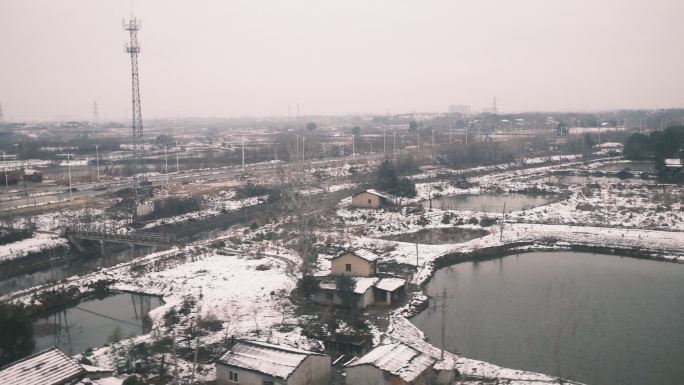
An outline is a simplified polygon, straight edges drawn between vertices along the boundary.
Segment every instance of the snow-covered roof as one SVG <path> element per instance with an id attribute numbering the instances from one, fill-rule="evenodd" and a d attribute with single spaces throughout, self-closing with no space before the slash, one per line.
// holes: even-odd
<path id="1" fill-rule="evenodd" d="M 351 250 L 346 250 L 339 253 L 334 257 L 331 259 L 335 259 L 349 253 L 353 254 L 369 262 L 372 262 L 380 258 L 378 255 L 371 251 L 366 249 L 360 248 L 359 249 Z"/>
<path id="2" fill-rule="evenodd" d="M 382 290 L 392 292 L 404 286 L 406 281 L 400 278 L 383 278 L 375 284 L 375 287 Z"/>
<path id="3" fill-rule="evenodd" d="M 668 167 L 675 167 L 673 168 L 683 167 L 683 164 L 682 159 L 672 158 L 668 158 L 670 159 L 665 159 L 665 166 Z"/>
<path id="4" fill-rule="evenodd" d="M 231 350 L 230 350 L 220 358 L 219 362 L 231 366 L 242 369 L 258 372 L 273 377 L 283 379 L 287 379 L 308 356 L 322 354 L 293 348 L 253 341 L 247 341 L 243 340 L 236 343 Z"/>
<path id="5" fill-rule="evenodd" d="M 375 348 L 365 355 L 347 365 L 347 367 L 351 367 L 363 365 L 371 365 L 379 369 L 397 376 L 407 382 L 411 382 L 427 369 L 431 367 L 437 360 L 414 349 L 402 343 L 392 343 L 394 344 L 381 345 Z"/>
<path id="6" fill-rule="evenodd" d="M 381 197 L 381 198 L 389 200 L 390 198 L 386 195 L 374 189 L 368 189 L 366 190 L 355 194 L 352 196 L 356 196 L 363 193 L 367 193 L 375 195 Z"/>
<path id="7" fill-rule="evenodd" d="M 86 374 L 86 370 L 62 352 L 57 348 L 52 348 L 32 355 L 0 368 L 0 384 L 25 385 L 52 385 L 63 384 L 68 381 L 76 379 Z"/>
<path id="8" fill-rule="evenodd" d="M 355 286 L 353 290 L 355 294 L 365 294 L 367 290 L 373 287 L 380 279 L 376 277 L 349 277 L 354 282 Z M 320 288 L 326 290 L 337 290 L 337 286 L 334 279 L 325 279 L 320 282 L 319 285 Z"/>

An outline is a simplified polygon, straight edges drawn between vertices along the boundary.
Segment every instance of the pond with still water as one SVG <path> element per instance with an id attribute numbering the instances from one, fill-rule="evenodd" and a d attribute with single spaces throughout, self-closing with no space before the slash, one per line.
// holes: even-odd
<path id="1" fill-rule="evenodd" d="M 115 338 L 126 338 L 148 332 L 144 317 L 149 311 L 163 304 L 161 297 L 124 293 L 119 293 L 102 299 L 95 299 L 83 301 L 77 305 L 65 310 L 37 320 L 33 324 L 36 343 L 35 351 L 42 350 L 55 345 L 70 355 L 83 352 L 89 347 L 100 347 Z"/>
<path id="2" fill-rule="evenodd" d="M 616 256 L 573 252 L 535 252 L 480 262 L 463 263 L 438 270 L 426 289 L 430 296 L 448 289 L 447 316 L 445 339 L 446 350 L 462 352 L 467 357 L 488 361 L 501 366 L 534 371 L 559 376 L 592 385 L 659 385 L 682 384 L 684 376 L 684 265 Z M 441 344 L 441 311 L 431 306 L 411 320 L 437 345 Z"/>

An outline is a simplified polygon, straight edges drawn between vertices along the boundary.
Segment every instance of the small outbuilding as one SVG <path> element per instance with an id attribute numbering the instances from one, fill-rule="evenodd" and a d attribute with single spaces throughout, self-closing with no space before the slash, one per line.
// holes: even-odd
<path id="1" fill-rule="evenodd" d="M 331 259 L 331 271 L 332 275 L 342 275 L 364 277 L 371 277 L 377 275 L 377 263 L 379 256 L 371 251 L 366 249 L 357 249 L 353 250 L 347 250 L 340 253 Z"/>
<path id="2" fill-rule="evenodd" d="M 394 305 L 401 301 L 406 296 L 406 280 L 401 278 L 383 278 L 374 285 L 374 303 L 380 305 Z"/>
<path id="3" fill-rule="evenodd" d="M 354 277 L 350 278 L 353 282 L 353 289 L 348 292 L 337 287 L 337 283 L 334 277 L 329 277 L 319 282 L 319 291 L 315 294 L 314 299 L 318 303 L 327 305 L 331 304 L 339 306 L 355 306 L 363 309 L 373 304 L 375 299 L 374 286 L 380 279 L 376 277 Z"/>
<path id="4" fill-rule="evenodd" d="M 242 340 L 235 343 L 232 348 L 219 359 L 216 364 L 216 381 L 218 385 L 329 385 L 331 378 L 331 360 L 328 355 L 277 345 L 253 341 Z"/>
<path id="5" fill-rule="evenodd" d="M 390 202 L 389 197 L 373 189 L 371 189 L 352 195 L 352 207 L 361 208 L 368 208 L 377 209 Z"/>
<path id="6" fill-rule="evenodd" d="M 25 385 L 49 385 L 98 384 L 94 380 L 111 377 L 112 373 L 110 370 L 85 365 L 81 365 L 57 348 L 52 348 L 34 354 L 9 364 L 0 369 L 0 384 Z"/>
<path id="7" fill-rule="evenodd" d="M 437 360 L 402 343 L 393 343 L 376 347 L 365 355 L 347 364 L 345 368 L 346 385 L 384 384 L 389 385 L 428 385 L 432 383 L 433 376 L 432 369 Z"/>
<path id="8" fill-rule="evenodd" d="M 684 166 L 682 159 L 672 158 L 668 159 L 664 160 L 665 167 L 665 171 L 670 174 L 677 174 L 681 173 Z"/>

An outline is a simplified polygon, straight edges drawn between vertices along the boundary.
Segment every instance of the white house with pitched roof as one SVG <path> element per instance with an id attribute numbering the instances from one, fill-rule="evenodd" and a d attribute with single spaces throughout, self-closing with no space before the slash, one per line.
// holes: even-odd
<path id="1" fill-rule="evenodd" d="M 323 354 L 277 345 L 253 341 L 242 340 L 235 343 L 232 348 L 219 359 L 216 364 L 216 379 L 217 385 L 329 385 L 331 377 L 331 360 L 329 356 Z"/>

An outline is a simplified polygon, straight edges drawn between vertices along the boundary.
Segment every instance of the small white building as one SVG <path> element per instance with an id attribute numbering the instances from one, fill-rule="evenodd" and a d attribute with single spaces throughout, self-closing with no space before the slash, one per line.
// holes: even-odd
<path id="1" fill-rule="evenodd" d="M 668 173 L 676 174 L 681 173 L 682 169 L 684 168 L 684 164 L 682 160 L 682 159 L 673 158 L 669 158 L 664 160 L 665 166 L 665 168 Z"/>
<path id="2" fill-rule="evenodd" d="M 242 340 L 235 343 L 232 348 L 219 359 L 216 364 L 216 379 L 217 385 L 329 385 L 331 378 L 331 360 L 329 356 L 322 354 L 288 347 L 253 341 Z"/>
<path id="3" fill-rule="evenodd" d="M 345 368 L 346 385 L 364 385 L 369 384 L 384 385 L 428 385 L 432 383 L 433 376 L 432 369 L 437 360 L 402 343 L 393 343 L 376 347 L 365 355 L 347 364 Z"/>
<path id="4" fill-rule="evenodd" d="M 389 203 L 391 200 L 385 195 L 373 189 L 371 189 L 352 195 L 352 202 L 351 206 L 359 208 L 371 208 L 375 209 L 379 208 L 384 204 Z"/>

